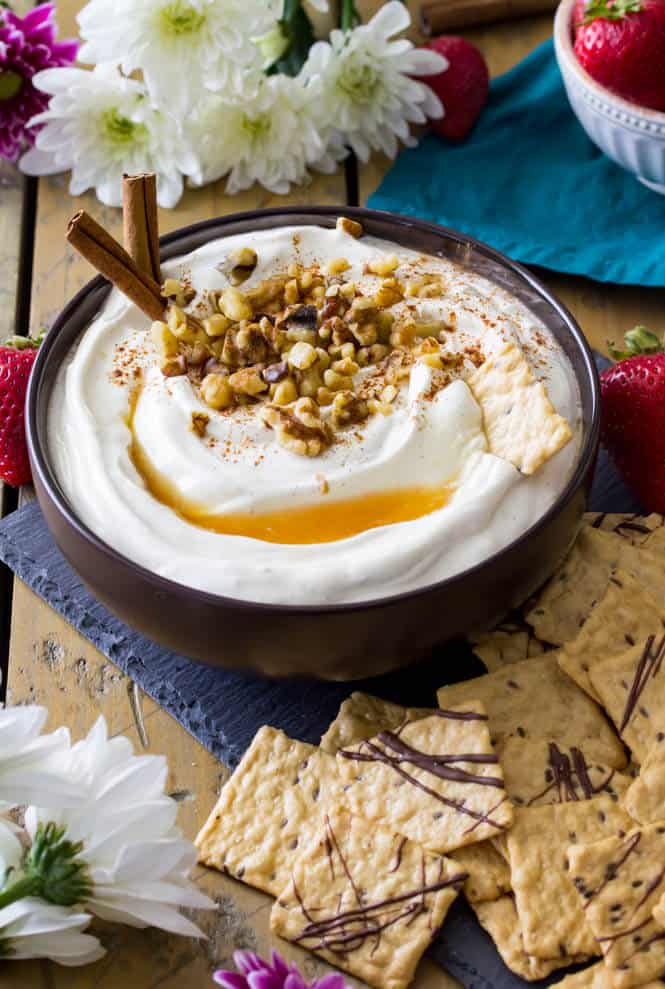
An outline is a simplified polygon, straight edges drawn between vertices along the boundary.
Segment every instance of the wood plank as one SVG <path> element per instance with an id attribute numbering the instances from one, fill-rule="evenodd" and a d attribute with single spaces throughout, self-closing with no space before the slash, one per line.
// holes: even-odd
<path id="1" fill-rule="evenodd" d="M 0 158 L 0 340 L 15 332 L 15 320 L 21 239 L 21 228 L 23 197 L 25 182 L 16 167 Z"/>
<path id="2" fill-rule="evenodd" d="M 624 332 L 639 323 L 644 324 L 660 335 L 665 334 L 665 292 L 661 289 L 607 285 L 593 282 L 584 278 L 540 271 L 540 277 L 571 311 L 580 324 L 591 345 L 602 352 L 607 353 L 607 340 L 620 341 Z M 480 47 L 486 57 L 492 77 L 508 70 L 551 34 L 552 18 L 549 14 L 537 17 L 474 28 L 459 32 Z M 384 155 L 374 155 L 368 164 L 359 169 L 360 200 L 363 204 L 380 183 L 391 163 Z M 360 0 L 359 8 L 365 19 L 381 6 L 381 0 Z M 417 30 L 417 16 L 409 36 L 415 43 L 422 43 L 426 40 Z M 408 0 L 412 15 L 417 15 L 418 3 L 414 0 Z"/>

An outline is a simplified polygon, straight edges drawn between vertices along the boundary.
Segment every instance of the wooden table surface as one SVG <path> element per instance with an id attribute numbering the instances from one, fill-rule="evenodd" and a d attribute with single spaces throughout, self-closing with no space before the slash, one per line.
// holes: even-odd
<path id="1" fill-rule="evenodd" d="M 186 835 L 193 838 L 215 800 L 227 770 L 105 658 L 19 581 L 14 582 L 11 604 L 11 635 L 9 641 L 8 700 L 14 703 L 40 703 L 49 708 L 49 727 L 67 724 L 77 739 L 104 713 L 112 733 L 126 733 L 139 752 L 165 753 L 170 765 L 170 789 L 181 803 L 179 822 Z M 269 948 L 269 898 L 221 875 L 199 868 L 195 880 L 218 902 L 219 910 L 199 918 L 209 937 L 201 943 L 156 932 L 117 927 L 102 929 L 109 952 L 105 960 L 80 970 L 64 969 L 47 962 L 7 964 L 0 969 L 0 989 L 62 989 L 150 989 L 192 989 L 211 984 L 209 974 L 218 965 L 229 964 L 233 949 L 246 946 L 265 953 Z M 84 206 L 114 234 L 120 231 L 120 211 L 103 207 L 90 195 L 73 199 L 67 193 L 67 177 L 40 180 L 38 185 L 21 180 L 14 169 L 0 165 L 0 336 L 11 331 L 17 317 L 22 332 L 48 325 L 71 295 L 93 275 L 91 269 L 64 244 L 67 218 Z M 593 346 L 605 350 L 605 342 L 637 323 L 645 323 L 658 333 L 665 333 L 665 291 L 597 285 L 587 280 L 544 273 L 543 279 L 571 308 Z M 225 195 L 221 183 L 188 193 L 174 211 L 160 211 L 162 233 L 203 218 L 252 208 L 293 204 L 348 204 L 344 171 L 334 176 L 316 176 L 310 185 L 282 198 L 256 188 L 232 198 Z M 493 75 L 505 71 L 551 33 L 551 18 L 546 16 L 513 23 L 494 25 L 466 32 L 484 51 Z M 379 155 L 359 171 L 360 199 L 363 203 L 379 183 L 389 163 Z M 457 984 L 426 960 L 419 969 L 415 989 L 450 989 Z M 60 0 L 58 6 L 61 35 L 73 35 L 80 0 Z M 310 977 L 327 969 L 299 950 L 279 943 L 279 950 L 300 962 Z M 359 4 L 366 16 L 381 4 L 375 0 Z"/>

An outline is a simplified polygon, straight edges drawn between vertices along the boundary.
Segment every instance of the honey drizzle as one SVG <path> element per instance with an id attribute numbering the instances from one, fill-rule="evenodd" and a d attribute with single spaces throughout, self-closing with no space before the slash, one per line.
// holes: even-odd
<path id="1" fill-rule="evenodd" d="M 204 506 L 181 494 L 175 485 L 156 469 L 136 436 L 134 425 L 134 416 L 139 394 L 138 388 L 131 396 L 127 423 L 131 436 L 128 454 L 148 490 L 156 500 L 165 505 L 186 522 L 218 534 L 241 536 L 279 544 L 314 544 L 331 542 L 350 537 L 371 529 L 416 519 L 429 514 L 446 505 L 452 496 L 452 487 L 415 486 L 343 499 L 330 499 L 321 493 L 321 501 L 315 504 L 261 513 L 212 513 Z"/>

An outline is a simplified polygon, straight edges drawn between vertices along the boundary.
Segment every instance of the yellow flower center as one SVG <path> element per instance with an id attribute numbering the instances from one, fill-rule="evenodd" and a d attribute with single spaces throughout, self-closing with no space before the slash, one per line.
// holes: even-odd
<path id="1" fill-rule="evenodd" d="M 271 117 L 267 114 L 260 114 L 255 117 L 250 117 L 244 113 L 242 121 L 242 129 L 253 139 L 258 139 L 264 137 L 269 133 L 271 126 Z"/>
<path id="2" fill-rule="evenodd" d="M 160 14 L 160 23 L 163 34 L 178 37 L 197 33 L 205 22 L 205 16 L 192 5 L 180 0 L 175 0 L 162 8 Z"/>
<path id="3" fill-rule="evenodd" d="M 17 73 L 11 70 L 0 71 L 0 101 L 10 100 L 16 96 L 22 88 L 23 82 L 23 78 Z"/>
<path id="4" fill-rule="evenodd" d="M 381 78 L 369 64 L 360 64 L 349 63 L 344 67 L 337 80 L 337 88 L 355 103 L 368 104 L 372 103 L 381 84 Z"/>
<path id="5" fill-rule="evenodd" d="M 111 144 L 118 146 L 125 146 L 142 142 L 148 135 L 146 126 L 140 123 L 136 123 L 114 108 L 105 112 L 102 117 L 102 123 L 105 136 Z"/>

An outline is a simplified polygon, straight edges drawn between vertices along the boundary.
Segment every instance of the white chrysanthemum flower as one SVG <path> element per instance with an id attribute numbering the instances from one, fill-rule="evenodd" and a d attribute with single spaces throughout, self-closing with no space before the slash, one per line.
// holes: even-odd
<path id="1" fill-rule="evenodd" d="M 172 117 L 152 106 L 142 83 L 122 77 L 115 66 L 97 66 L 92 72 L 74 68 L 49 69 L 35 75 L 33 82 L 39 89 L 52 95 L 48 110 L 33 118 L 32 123 L 44 125 L 37 135 L 35 147 L 22 156 L 19 167 L 29 175 L 42 175 L 71 170 L 70 194 L 76 196 L 93 187 L 100 201 L 106 205 L 119 206 L 122 202 L 122 175 L 150 171 L 156 172 L 159 205 L 175 207 L 183 192 L 183 176 L 196 167 L 196 159 L 185 147 Z"/>
<path id="2" fill-rule="evenodd" d="M 323 104 L 317 109 L 334 121 L 336 127 L 363 162 L 367 161 L 372 150 L 380 150 L 392 158 L 397 152 L 399 139 L 408 146 L 415 143 L 410 134 L 410 123 L 422 124 L 429 118 L 440 118 L 443 114 L 443 108 L 438 98 L 429 87 L 410 77 L 440 73 L 448 67 L 447 60 L 435 52 L 425 49 L 417 49 L 406 39 L 390 40 L 410 25 L 410 16 L 405 4 L 397 0 L 389 0 L 367 24 L 359 26 L 348 32 L 336 30 L 331 33 L 329 42 L 317 42 L 310 50 L 303 72 L 306 79 L 320 78 L 323 83 Z"/>
<path id="3" fill-rule="evenodd" d="M 79 53 L 80 61 L 96 64 L 108 61 L 120 64 L 127 75 L 141 69 L 152 97 L 182 113 L 196 106 L 203 88 L 239 94 L 247 85 L 246 70 L 257 65 L 258 53 L 252 39 L 268 30 L 276 19 L 275 4 L 261 0 L 122 0 L 91 0 L 78 15 L 81 36 L 84 42 Z"/>
<path id="4" fill-rule="evenodd" d="M 23 847 L 19 838 L 20 830 L 12 821 L 0 818 L 0 889 L 5 883 L 11 874 L 17 870 L 20 865 L 23 854 Z"/>
<path id="5" fill-rule="evenodd" d="M 75 803 L 81 799 L 80 787 L 68 778 L 65 765 L 70 745 L 68 729 L 62 728 L 50 734 L 41 735 L 47 716 L 46 708 L 32 705 L 0 708 L 0 811 L 15 805 L 46 799 L 54 806 Z"/>
<path id="6" fill-rule="evenodd" d="M 216 905 L 193 886 L 187 875 L 198 858 L 193 843 L 183 840 L 175 824 L 178 804 L 164 793 L 168 765 L 163 757 L 134 755 L 131 743 L 123 737 L 108 739 L 106 721 L 100 717 L 86 738 L 72 747 L 69 771 L 73 779 L 88 788 L 88 800 L 82 807 L 56 812 L 30 806 L 25 813 L 25 828 L 33 839 L 50 825 L 57 829 L 58 837 L 76 845 L 76 862 L 83 864 L 90 890 L 80 898 L 81 905 L 98 917 L 139 927 L 151 925 L 186 936 L 203 936 L 198 927 L 180 913 L 178 907 L 209 909 Z"/>
<path id="7" fill-rule="evenodd" d="M 88 914 L 72 911 L 62 907 L 46 903 L 38 898 L 26 897 L 0 909 L 0 958 L 13 960 L 37 958 L 47 958 L 62 965 L 71 966 L 88 964 L 104 957 L 105 951 L 96 937 L 82 933 L 92 919 Z"/>
<path id="8" fill-rule="evenodd" d="M 194 184 L 206 184 L 228 173 L 227 192 L 232 194 L 248 188 L 256 181 L 275 194 L 287 194 L 291 185 L 306 182 L 309 168 L 330 172 L 334 171 L 337 162 L 343 155 L 343 149 L 331 142 L 332 129 L 321 112 L 321 87 L 317 79 L 305 84 L 302 79 L 278 74 L 263 78 L 255 95 L 235 103 L 222 102 L 219 98 L 211 98 L 185 126 L 189 145 L 197 149 L 200 172 Z"/>

